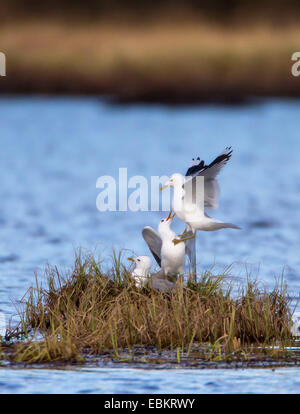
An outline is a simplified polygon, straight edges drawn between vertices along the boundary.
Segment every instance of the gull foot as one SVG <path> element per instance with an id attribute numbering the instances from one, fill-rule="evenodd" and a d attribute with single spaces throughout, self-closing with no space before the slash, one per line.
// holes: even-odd
<path id="1" fill-rule="evenodd" d="M 174 244 L 175 245 L 181 242 L 187 241 L 188 240 L 193 239 L 195 238 L 195 234 L 192 234 L 191 236 L 183 238 L 178 239 L 174 239 L 172 240 Z"/>

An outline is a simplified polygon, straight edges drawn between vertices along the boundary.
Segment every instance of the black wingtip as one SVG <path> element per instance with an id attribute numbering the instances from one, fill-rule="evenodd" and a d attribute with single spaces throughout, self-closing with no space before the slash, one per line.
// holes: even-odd
<path id="1" fill-rule="evenodd" d="M 225 154 L 229 157 L 231 157 L 231 156 L 233 152 L 233 150 L 231 146 L 227 147 L 226 147 L 225 151 L 228 152 Z"/>
<path id="2" fill-rule="evenodd" d="M 233 151 L 232 147 L 230 146 L 228 147 L 227 148 L 226 146 L 224 155 L 225 157 L 225 162 L 226 162 L 231 158 Z"/>
<path id="3" fill-rule="evenodd" d="M 205 170 L 205 169 L 210 168 L 216 164 L 218 164 L 222 162 L 225 164 L 229 161 L 232 155 L 233 151 L 232 146 L 228 146 L 228 148 L 227 146 L 221 155 L 220 155 L 208 165 L 206 165 L 204 161 L 203 159 L 202 161 L 200 157 L 197 157 L 197 159 L 194 158 L 192 159 L 193 163 L 196 159 L 198 162 L 198 164 L 194 165 L 191 166 L 187 171 L 185 175 L 190 176 Z"/>

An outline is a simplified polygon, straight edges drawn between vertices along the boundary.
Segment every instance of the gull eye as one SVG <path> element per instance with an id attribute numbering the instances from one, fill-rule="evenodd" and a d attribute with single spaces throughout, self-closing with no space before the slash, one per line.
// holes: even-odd
<path id="1" fill-rule="evenodd" d="M 164 222 L 164 218 L 163 220 L 162 218 L 161 223 Z"/>
<path id="2" fill-rule="evenodd" d="M 140 259 L 138 259 L 136 260 L 140 262 Z"/>

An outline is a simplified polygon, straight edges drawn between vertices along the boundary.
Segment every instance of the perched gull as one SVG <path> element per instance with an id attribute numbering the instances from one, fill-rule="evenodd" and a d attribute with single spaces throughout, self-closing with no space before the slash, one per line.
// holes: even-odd
<path id="1" fill-rule="evenodd" d="M 135 281 L 136 286 L 139 287 L 143 287 L 147 280 L 148 280 L 148 276 L 151 268 L 152 262 L 151 258 L 148 256 L 139 256 L 135 258 L 131 257 L 127 259 L 133 262 L 134 262 L 136 266 L 131 274 Z"/>
<path id="2" fill-rule="evenodd" d="M 217 158 L 208 165 L 205 165 L 205 162 L 199 158 L 193 164 L 187 171 L 185 176 L 178 173 L 173 174 L 161 190 L 169 186 L 173 187 L 179 202 L 175 203 L 173 198 L 173 208 L 176 214 L 181 220 L 187 224 L 186 228 L 179 239 L 173 239 L 174 245 L 185 241 L 195 239 L 196 230 L 209 231 L 213 231 L 225 228 L 241 229 L 240 227 L 231 223 L 225 223 L 216 219 L 209 217 L 204 210 L 210 208 L 214 209 L 218 207 L 220 195 L 220 188 L 217 179 L 217 177 L 221 170 L 226 165 L 232 154 L 231 148 L 226 148 Z M 193 203 L 191 194 L 186 191 L 191 191 L 195 186 L 196 177 L 204 176 L 204 208 Z M 195 255 L 193 252 L 193 270 L 195 270 L 196 263 L 195 260 Z M 191 245 L 195 251 L 195 246 Z"/>
<path id="3" fill-rule="evenodd" d="M 293 315 L 292 321 L 293 323 L 291 330 L 291 334 L 295 337 L 300 337 L 300 314 L 299 312 L 295 312 Z"/>
<path id="4" fill-rule="evenodd" d="M 136 287 L 142 288 L 149 279 L 150 285 L 154 289 L 164 292 L 170 292 L 175 290 L 176 286 L 175 284 L 169 281 L 162 278 L 161 271 L 154 274 L 149 278 L 148 277 L 151 267 L 152 262 L 150 256 L 139 256 L 136 258 L 128 258 L 128 260 L 133 261 L 136 265 L 135 269 L 131 274 L 135 281 Z"/>
<path id="5" fill-rule="evenodd" d="M 4 337 L 6 332 L 6 321 L 5 314 L 1 312 L 0 313 L 0 337 Z"/>
<path id="6" fill-rule="evenodd" d="M 186 249 L 185 244 L 174 245 L 173 240 L 177 237 L 175 232 L 171 228 L 171 224 L 175 214 L 172 217 L 172 212 L 170 212 L 167 218 L 161 220 L 158 227 L 158 232 L 149 226 L 146 226 L 142 231 L 142 235 L 159 266 L 161 267 L 163 275 L 182 275 L 184 270 Z"/>

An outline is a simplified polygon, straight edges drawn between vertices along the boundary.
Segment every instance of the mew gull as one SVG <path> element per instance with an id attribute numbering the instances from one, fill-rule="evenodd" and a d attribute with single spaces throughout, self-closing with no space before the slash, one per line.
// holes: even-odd
<path id="1" fill-rule="evenodd" d="M 176 290 L 176 285 L 168 280 L 163 280 L 161 272 L 154 273 L 149 279 L 148 277 L 151 267 L 152 262 L 150 256 L 139 256 L 135 258 L 131 257 L 127 259 L 133 261 L 136 265 L 131 275 L 134 279 L 137 287 L 140 288 L 144 287 L 147 281 L 149 281 L 150 287 L 154 289 L 158 290 L 162 292 L 170 292 Z"/>
<path id="2" fill-rule="evenodd" d="M 136 286 L 139 287 L 143 287 L 147 281 L 148 280 L 148 276 L 151 268 L 152 262 L 150 257 L 148 256 L 139 256 L 135 258 L 131 257 L 127 259 L 135 263 L 135 267 L 131 275 L 135 281 Z"/>
<path id="3" fill-rule="evenodd" d="M 173 208 L 179 219 L 186 223 L 186 228 L 179 239 L 173 239 L 174 245 L 185 241 L 195 239 L 196 230 L 209 231 L 213 231 L 225 228 L 241 229 L 240 227 L 232 223 L 225 223 L 219 220 L 212 218 L 206 214 L 205 210 L 210 208 L 214 209 L 219 205 L 220 189 L 217 179 L 217 177 L 221 170 L 226 165 L 232 154 L 231 147 L 227 147 L 217 158 L 208 165 L 205 165 L 204 161 L 199 158 L 193 164 L 187 171 L 185 176 L 178 173 L 173 174 L 161 189 L 162 190 L 169 186 L 173 187 L 177 198 L 175 199 L 180 202 L 175 203 L 173 198 Z M 191 194 L 194 188 L 197 188 L 195 184 L 196 178 L 204 176 L 204 206 L 195 205 L 193 201 L 194 194 Z M 195 253 L 193 259 L 193 270 L 195 270 L 196 264 Z M 195 252 L 195 246 L 191 245 Z"/>
<path id="4" fill-rule="evenodd" d="M 183 244 L 174 245 L 173 240 L 177 237 L 175 232 L 171 228 L 171 224 L 175 214 L 172 217 L 172 212 L 170 212 L 167 218 L 161 220 L 158 227 L 158 233 L 152 227 L 148 226 L 145 227 L 142 232 L 143 237 L 158 264 L 162 270 L 162 274 L 166 276 L 182 275 L 184 270 L 186 249 L 185 245 Z"/>

